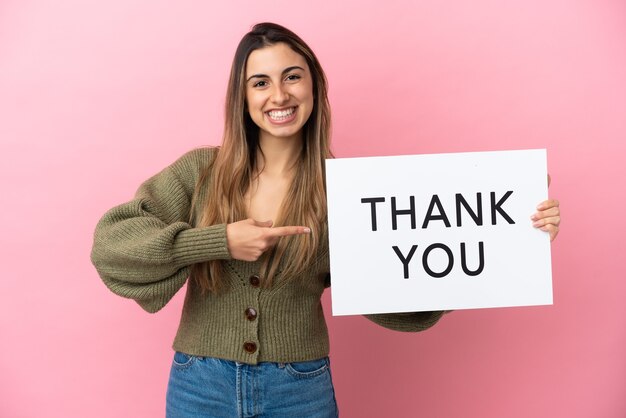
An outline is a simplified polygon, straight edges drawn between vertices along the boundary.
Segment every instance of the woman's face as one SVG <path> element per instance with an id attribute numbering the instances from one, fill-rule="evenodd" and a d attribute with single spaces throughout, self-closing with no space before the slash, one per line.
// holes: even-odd
<path id="1" fill-rule="evenodd" d="M 311 73 L 304 57 L 294 51 L 286 43 L 278 43 L 270 46 L 255 50 L 249 55 L 245 72 L 247 108 L 252 119 L 260 129 L 260 142 L 269 137 L 291 139 L 301 139 L 302 128 L 308 119 L 313 109 L 314 100 L 313 95 L 313 85 Z"/>

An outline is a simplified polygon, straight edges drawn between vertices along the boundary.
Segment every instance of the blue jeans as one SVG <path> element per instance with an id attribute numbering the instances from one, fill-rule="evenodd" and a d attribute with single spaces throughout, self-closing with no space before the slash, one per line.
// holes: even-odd
<path id="1" fill-rule="evenodd" d="M 209 357 L 199 357 L 176 352 L 172 364 L 167 391 L 166 410 L 168 418 L 222 417 L 227 418 L 242 418 L 247 417 L 270 418 L 337 418 L 338 413 L 330 371 L 328 358 L 310 361 L 290 363 L 263 362 L 256 365 L 252 365 Z"/>

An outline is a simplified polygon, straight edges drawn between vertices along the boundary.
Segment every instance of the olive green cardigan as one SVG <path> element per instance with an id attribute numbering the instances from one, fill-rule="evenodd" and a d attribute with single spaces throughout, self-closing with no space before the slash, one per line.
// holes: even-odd
<path id="1" fill-rule="evenodd" d="M 328 334 L 320 299 L 325 287 L 329 285 L 329 260 L 327 239 L 320 247 L 317 255 L 305 272 L 297 277 L 282 277 L 279 270 L 272 287 L 258 286 L 259 262 L 246 262 L 232 259 L 227 248 L 225 224 L 199 228 L 189 223 L 192 197 L 200 173 L 212 160 L 217 148 L 202 148 L 190 152 L 142 184 L 133 200 L 109 210 L 96 226 L 91 259 L 106 286 L 117 295 L 133 299 L 147 312 L 155 312 L 161 309 L 187 281 L 192 264 L 218 259 L 225 260 L 224 291 L 202 295 L 194 280 L 189 280 L 180 324 L 173 345 L 173 349 L 194 355 L 215 357 L 253 364 L 263 361 L 288 362 L 311 360 L 327 356 L 329 351 Z M 366 315 L 369 320 L 388 328 L 401 331 L 422 331 L 434 325 L 442 315 L 441 311 L 429 312 Z M 201 194 L 199 201 L 207 198 Z M 281 260 L 282 266 L 289 260 Z"/>

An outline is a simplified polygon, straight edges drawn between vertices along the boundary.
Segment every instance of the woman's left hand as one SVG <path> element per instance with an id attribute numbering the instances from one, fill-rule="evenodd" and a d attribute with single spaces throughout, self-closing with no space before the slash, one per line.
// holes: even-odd
<path id="1" fill-rule="evenodd" d="M 533 222 L 533 226 L 549 233 L 550 235 L 550 241 L 554 240 L 558 234 L 560 222 L 560 212 L 558 199 L 549 199 L 537 205 L 537 212 L 530 217 Z M 551 177 L 548 173 L 547 179 L 548 187 L 550 186 L 551 181 Z"/>
<path id="2" fill-rule="evenodd" d="M 533 222 L 533 226 L 549 233 L 551 242 L 555 239 L 559 231 L 560 219 L 561 221 L 560 215 L 559 202 L 555 199 L 549 199 L 537 205 L 537 212 L 530 217 Z"/>

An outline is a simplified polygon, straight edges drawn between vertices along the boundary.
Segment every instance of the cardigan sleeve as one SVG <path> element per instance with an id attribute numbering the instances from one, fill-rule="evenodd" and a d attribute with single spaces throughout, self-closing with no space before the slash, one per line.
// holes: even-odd
<path id="1" fill-rule="evenodd" d="M 369 320 L 381 326 L 395 331 L 410 332 L 418 332 L 423 331 L 431 327 L 437 323 L 444 313 L 444 311 L 425 311 L 423 312 L 389 313 L 383 314 L 368 314 L 362 315 Z M 331 275 L 329 272 L 325 278 L 325 287 L 331 287 Z"/>
<path id="2" fill-rule="evenodd" d="M 217 259 L 230 259 L 227 247 L 225 223 L 196 229 L 189 222 L 192 197 L 199 172 L 210 156 L 207 149 L 190 151 L 173 164 L 149 179 L 140 186 L 133 200 L 115 207 L 107 212 L 98 223 L 95 231 L 91 259 L 102 280 L 110 290 L 121 296 L 133 299 L 147 312 L 155 312 L 161 309 L 186 282 L 192 264 Z"/>
<path id="3" fill-rule="evenodd" d="M 426 311 L 424 312 L 388 313 L 386 314 L 368 314 L 364 316 L 371 321 L 386 328 L 397 331 L 408 332 L 416 332 L 423 331 L 431 327 L 437 323 L 444 313 L 444 311 Z"/>

